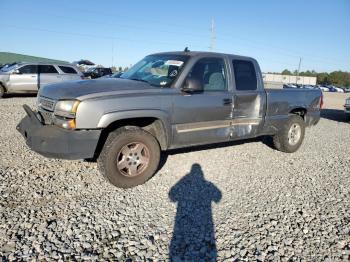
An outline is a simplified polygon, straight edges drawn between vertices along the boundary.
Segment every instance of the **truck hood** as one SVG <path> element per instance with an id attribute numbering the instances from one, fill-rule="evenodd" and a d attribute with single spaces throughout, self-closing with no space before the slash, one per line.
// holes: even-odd
<path id="1" fill-rule="evenodd" d="M 59 83 L 47 85 L 43 87 L 39 90 L 39 95 L 52 99 L 56 100 L 61 99 L 77 99 L 81 100 L 98 97 L 122 94 L 135 93 L 145 92 L 153 90 L 157 90 L 161 89 L 150 85 L 148 83 L 125 79 L 112 79 L 106 78 L 108 79 L 85 80 L 77 81 L 70 81 Z"/>

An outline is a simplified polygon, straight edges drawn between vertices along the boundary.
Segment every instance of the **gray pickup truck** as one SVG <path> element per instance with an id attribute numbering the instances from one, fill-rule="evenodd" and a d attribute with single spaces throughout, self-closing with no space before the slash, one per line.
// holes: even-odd
<path id="1" fill-rule="evenodd" d="M 278 150 L 289 153 L 294 152 L 301 146 L 305 132 L 305 127 L 315 125 L 319 121 L 322 104 L 322 94 L 320 90 L 265 90 L 260 69 L 258 63 L 253 58 L 227 54 L 185 51 L 160 53 L 147 56 L 122 75 L 120 79 L 109 79 L 74 81 L 49 85 L 39 90 L 36 110 L 32 111 L 28 106 L 23 105 L 27 115 L 17 126 L 18 131 L 25 137 L 27 145 L 33 150 L 46 157 L 69 159 L 96 159 L 101 173 L 115 186 L 125 188 L 131 187 L 145 183 L 157 171 L 162 151 L 184 147 L 252 138 L 260 136 L 272 136 L 274 145 Z"/>

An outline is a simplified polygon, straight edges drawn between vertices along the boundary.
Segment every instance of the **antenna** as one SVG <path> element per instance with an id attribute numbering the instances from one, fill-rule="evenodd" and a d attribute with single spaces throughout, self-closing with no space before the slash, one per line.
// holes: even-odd
<path id="1" fill-rule="evenodd" d="M 213 17 L 211 21 L 210 34 L 210 44 L 209 49 L 210 51 L 214 51 L 215 45 L 216 36 L 215 35 L 215 22 Z"/>

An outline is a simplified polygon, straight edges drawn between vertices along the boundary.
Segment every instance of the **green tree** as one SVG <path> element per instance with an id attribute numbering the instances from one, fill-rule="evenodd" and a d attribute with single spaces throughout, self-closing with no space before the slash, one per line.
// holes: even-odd
<path id="1" fill-rule="evenodd" d="M 323 73 L 318 73 L 316 74 L 317 80 L 317 84 L 326 85 L 330 84 L 329 83 L 329 79 L 328 81 L 329 75 L 329 74 L 325 72 L 321 72 Z"/>
<path id="2" fill-rule="evenodd" d="M 329 74 L 329 82 L 334 85 L 339 86 L 350 86 L 350 73 L 341 71 L 334 71 Z"/>
<path id="3" fill-rule="evenodd" d="M 284 75 L 292 75 L 291 71 L 287 70 L 289 69 L 284 69 L 281 74 Z"/>

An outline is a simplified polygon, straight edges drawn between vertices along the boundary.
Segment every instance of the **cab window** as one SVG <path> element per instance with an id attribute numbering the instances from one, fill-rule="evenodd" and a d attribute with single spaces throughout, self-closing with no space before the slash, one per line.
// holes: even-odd
<path id="1" fill-rule="evenodd" d="M 227 77 L 225 65 L 224 60 L 220 58 L 203 58 L 196 62 L 196 63 L 191 70 L 188 77 L 194 78 L 199 81 L 202 85 L 204 91 L 218 91 L 227 90 Z"/>
<path id="2" fill-rule="evenodd" d="M 244 91 L 251 90 L 256 90 L 257 88 L 257 79 L 255 69 L 253 63 L 249 61 L 239 60 L 233 60 L 234 75 L 235 75 L 236 90 Z"/>

